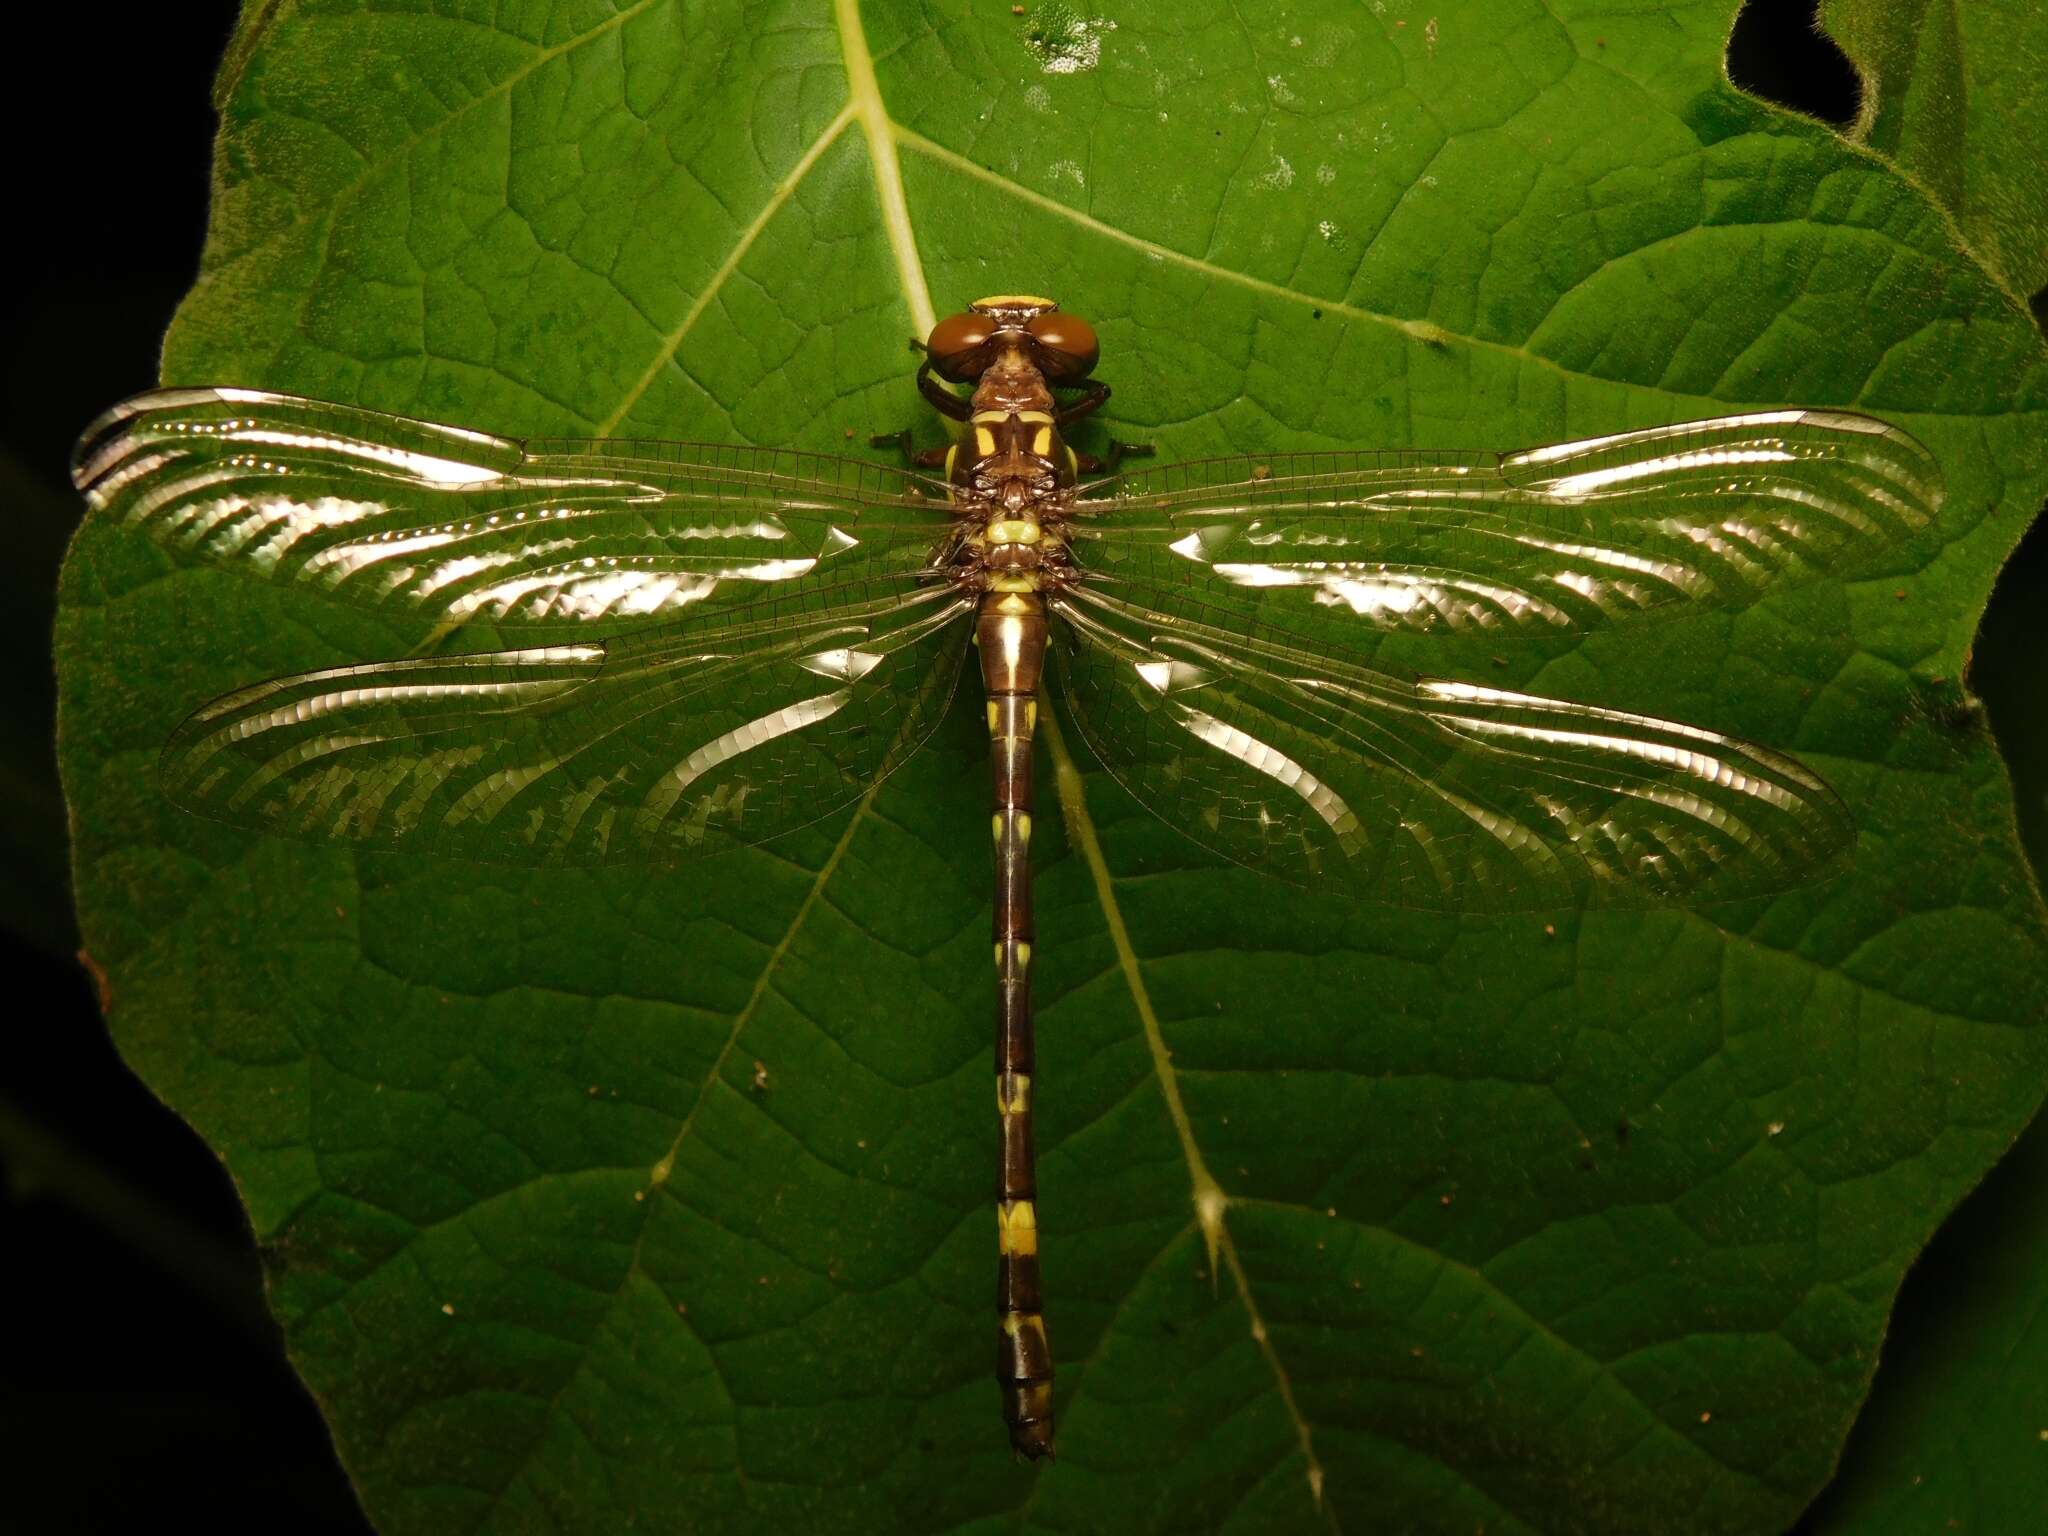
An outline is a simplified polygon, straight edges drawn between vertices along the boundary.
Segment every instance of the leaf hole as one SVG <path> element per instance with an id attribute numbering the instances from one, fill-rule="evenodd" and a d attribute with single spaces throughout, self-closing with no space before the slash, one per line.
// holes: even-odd
<path id="1" fill-rule="evenodd" d="M 1854 122 L 1861 101 L 1861 83 L 1852 63 L 1832 39 L 1821 30 L 1817 0 L 1752 0 L 1738 13 L 1729 41 L 1725 65 L 1731 82 L 1747 93 L 1845 129 Z"/>

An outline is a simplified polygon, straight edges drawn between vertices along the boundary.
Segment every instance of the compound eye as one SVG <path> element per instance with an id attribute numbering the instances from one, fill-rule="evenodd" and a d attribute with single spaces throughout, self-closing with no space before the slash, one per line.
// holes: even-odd
<path id="1" fill-rule="evenodd" d="M 1054 311 L 1033 316 L 1026 325 L 1041 367 L 1048 377 L 1058 379 L 1080 379 L 1091 373 L 1099 358 L 1099 344 L 1092 327 L 1078 317 Z"/>
<path id="2" fill-rule="evenodd" d="M 960 313 L 942 320 L 933 329 L 925 346 L 935 369 L 941 377 L 953 382 L 974 382 L 987 365 L 987 348 L 994 332 L 987 317 L 971 313 Z"/>

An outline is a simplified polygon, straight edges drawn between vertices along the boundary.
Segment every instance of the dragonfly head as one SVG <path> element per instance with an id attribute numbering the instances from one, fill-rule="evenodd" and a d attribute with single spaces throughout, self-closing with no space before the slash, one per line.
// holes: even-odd
<path id="1" fill-rule="evenodd" d="M 1068 384 L 1088 377 L 1099 360 L 1099 344 L 1092 328 L 1082 319 L 1059 312 L 1054 300 L 1032 295 L 997 295 L 975 301 L 966 311 L 944 319 L 935 326 L 925 345 L 934 371 L 953 383 L 975 383 L 991 366 L 1034 366 L 1049 380 Z"/>

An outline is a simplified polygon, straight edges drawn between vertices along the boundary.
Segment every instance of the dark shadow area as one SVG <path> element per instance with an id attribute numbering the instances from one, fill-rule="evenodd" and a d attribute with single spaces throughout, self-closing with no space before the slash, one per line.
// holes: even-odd
<path id="1" fill-rule="evenodd" d="M 2020 836 L 2038 878 L 2048 865 L 2048 720 L 2040 661 L 2048 655 L 2048 518 L 2037 518 L 2001 574 L 1980 628 L 1969 673 L 1969 686 L 1984 702 L 1989 724 L 2012 775 Z"/>
<path id="2" fill-rule="evenodd" d="M 1815 0 L 1750 0 L 1738 15 L 1730 37 L 1726 66 L 1731 79 L 1743 90 L 1777 104 L 1844 128 L 1854 120 L 1860 103 L 1860 84 L 1852 64 L 1833 40 L 1819 30 Z"/>
<path id="3" fill-rule="evenodd" d="M 233 0 L 195 0 L 178 6 L 58 9 L 46 19 L 52 45 L 25 56 L 6 97 L 15 179 L 7 302 L 0 316 L 0 491 L 8 557 L 0 563 L 0 635 L 12 658 L 0 697 L 0 966 L 12 1004 L 0 1041 L 0 1254 L 6 1255 L 8 1306 L 0 1315 L 0 1529 L 34 1535 L 132 1532 L 182 1524 L 218 1532 L 367 1533 L 313 1401 L 285 1362 L 278 1330 L 265 1311 L 252 1239 L 230 1181 L 207 1147 L 143 1087 L 116 1055 L 76 948 L 68 881 L 66 831 L 52 744 L 55 690 L 49 655 L 57 565 L 81 509 L 65 472 L 70 441 L 106 405 L 155 381 L 161 336 L 196 271 L 205 222 L 212 129 L 210 78 L 237 14 Z"/>

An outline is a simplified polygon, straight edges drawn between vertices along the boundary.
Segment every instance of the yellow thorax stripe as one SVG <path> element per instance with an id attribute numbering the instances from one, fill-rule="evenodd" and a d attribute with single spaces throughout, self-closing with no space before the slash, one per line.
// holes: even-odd
<path id="1" fill-rule="evenodd" d="M 1013 419 L 1029 425 L 1052 425 L 1055 419 L 1050 412 L 1033 410 L 1013 411 L 1005 409 L 987 409 L 974 412 L 969 418 L 970 423 L 984 425 L 998 424 Z"/>

